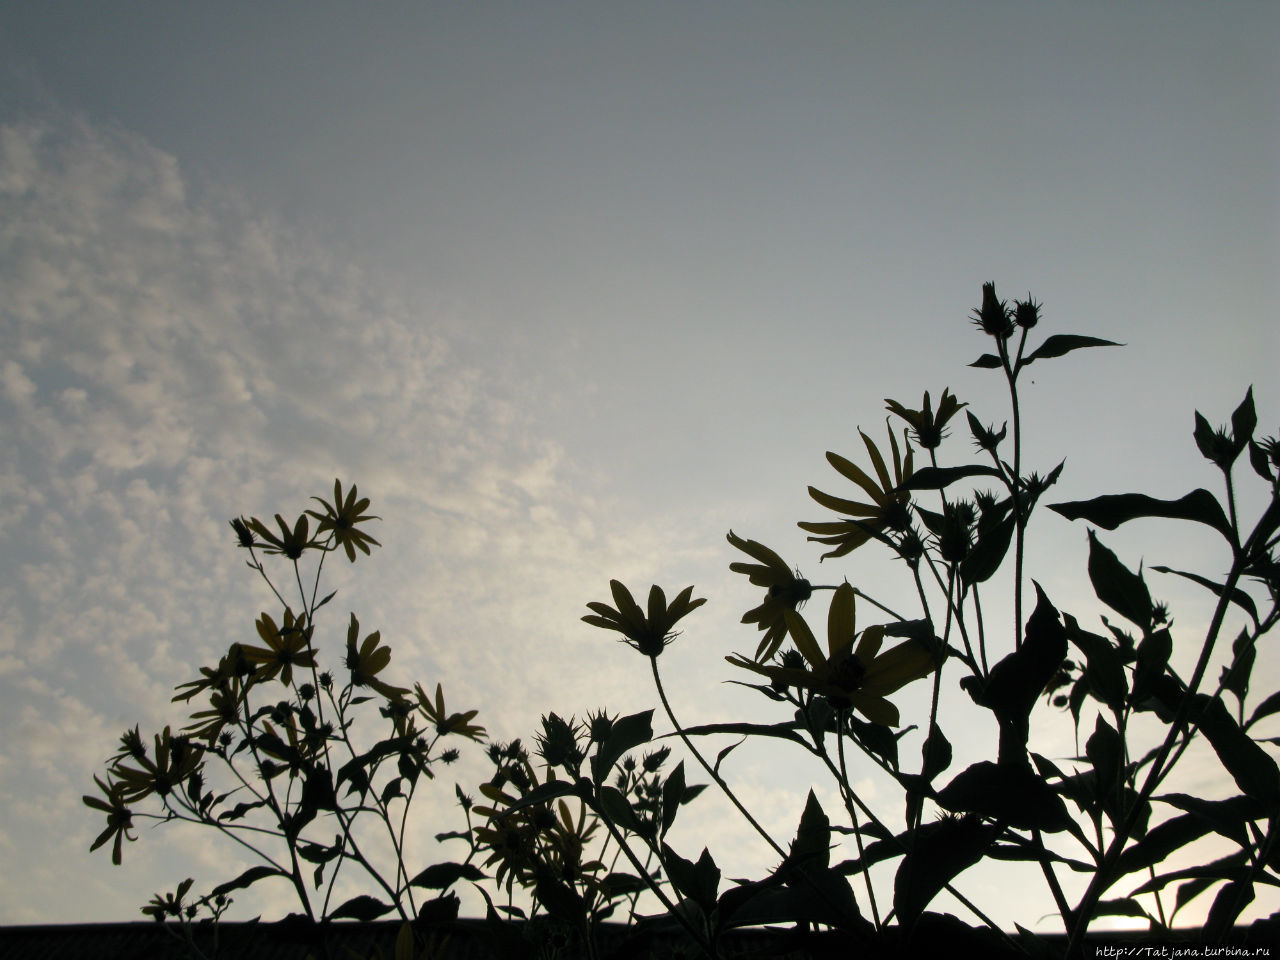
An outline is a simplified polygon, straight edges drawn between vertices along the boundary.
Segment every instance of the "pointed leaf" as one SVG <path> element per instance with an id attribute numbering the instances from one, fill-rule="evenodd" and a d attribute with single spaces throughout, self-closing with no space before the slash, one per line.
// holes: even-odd
<path id="1" fill-rule="evenodd" d="M 1133 573 L 1119 561 L 1115 554 L 1101 543 L 1094 532 L 1090 529 L 1088 572 L 1098 598 L 1117 612 L 1146 631 L 1150 629 L 1153 618 L 1154 608 L 1149 592 L 1140 574 Z"/>
<path id="2" fill-rule="evenodd" d="M 1153 565 L 1152 569 L 1162 573 L 1177 575 L 1205 587 L 1219 597 L 1223 595 L 1225 589 L 1224 585 L 1216 583 L 1196 574 L 1159 565 Z M 1235 603 L 1250 616 L 1256 628 L 1259 623 L 1257 608 L 1251 596 L 1237 588 L 1233 588 L 1228 596 L 1231 602 Z"/>
<path id="3" fill-rule="evenodd" d="M 410 885 L 433 889 L 445 889 L 461 879 L 476 881 L 484 879 L 485 875 L 473 864 L 465 863 L 441 862 L 426 868 L 409 881 Z"/>
<path id="4" fill-rule="evenodd" d="M 1049 337 L 1034 351 L 1022 360 L 1023 367 L 1037 359 L 1045 359 L 1058 357 L 1074 350 L 1091 347 L 1106 346 L 1123 346 L 1118 343 L 1093 337 L 1076 335 L 1054 335 Z"/>
<path id="5" fill-rule="evenodd" d="M 916 831 L 913 847 L 900 864 L 895 877 L 894 908 L 903 926 L 909 928 L 938 893 L 962 872 L 979 861 L 995 835 L 995 829 L 988 828 L 977 815 L 950 819 L 923 826 Z"/>
<path id="6" fill-rule="evenodd" d="M 987 476 L 998 477 L 999 473 L 994 467 L 978 464 L 950 467 L 935 467 L 929 466 L 920 468 L 897 489 L 910 491 L 943 489 L 958 480 L 976 476 Z"/>
<path id="7" fill-rule="evenodd" d="M 618 759 L 629 750 L 651 740 L 653 735 L 651 722 L 653 709 L 621 718 L 615 722 L 608 737 L 591 760 L 593 778 L 598 786 L 606 779 Z"/>
<path id="8" fill-rule="evenodd" d="M 1280 808 L 1280 771 L 1272 757 L 1248 736 L 1231 716 L 1221 699 L 1198 695 L 1197 700 L 1199 729 L 1207 738 L 1228 772 L 1246 795 Z"/>
<path id="9" fill-rule="evenodd" d="M 210 891 L 209 897 L 213 898 L 238 889 L 244 889 L 261 879 L 273 876 L 287 876 L 280 871 L 271 867 L 259 865 L 248 869 L 234 879 L 218 885 Z"/>
<path id="10" fill-rule="evenodd" d="M 998 356 L 991 354 L 984 354 L 975 361 L 969 364 L 970 367 L 986 369 L 993 369 L 1000 368 L 1002 364 Z"/>
<path id="11" fill-rule="evenodd" d="M 368 895 L 362 894 L 349 899 L 328 915 L 327 919 L 331 920 L 344 919 L 351 919 L 364 922 L 369 922 L 390 912 L 394 908 Z"/>
<path id="12" fill-rule="evenodd" d="M 1137 518 L 1152 517 L 1190 520 L 1206 524 L 1221 532 L 1230 540 L 1231 530 L 1222 508 L 1214 496 L 1205 489 L 1197 489 L 1176 501 L 1160 500 L 1137 493 L 1101 496 L 1087 501 L 1074 501 L 1048 505 L 1050 509 L 1071 520 L 1082 519 L 1108 530 L 1113 530 L 1124 523 Z"/>

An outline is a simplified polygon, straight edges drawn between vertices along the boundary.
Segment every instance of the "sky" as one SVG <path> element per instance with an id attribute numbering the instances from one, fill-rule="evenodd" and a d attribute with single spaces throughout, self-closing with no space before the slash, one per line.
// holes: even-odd
<path id="1" fill-rule="evenodd" d="M 655 582 L 710 598 L 661 661 L 682 722 L 786 719 L 738 686 L 723 656 L 755 650 L 756 633 L 737 622 L 758 593 L 731 573 L 727 530 L 767 543 L 817 582 L 850 581 L 892 602 L 910 602 L 904 568 L 872 548 L 824 565 L 796 521 L 830 519 L 805 486 L 844 493 L 824 451 L 861 456 L 858 427 L 883 438 L 886 397 L 911 407 L 948 387 L 987 423 L 1009 418 L 1002 381 L 966 365 L 988 347 L 968 317 L 988 280 L 1005 296 L 1043 300 L 1045 329 L 1123 342 L 1035 366 L 1022 383 L 1027 462 L 1044 472 L 1067 460 L 1051 501 L 1133 490 L 1171 498 L 1217 480 L 1191 444 L 1193 410 L 1223 424 L 1252 383 L 1263 435 L 1280 425 L 1274 307 L 1280 293 L 1280 9 L 1266 3 L 658 3 L 111 4 L 15 0 L 0 7 L 0 858 L 30 866 L 0 875 L 0 924 L 134 920 L 146 899 L 191 875 L 206 887 L 249 863 L 197 832 L 143 826 L 120 868 L 88 848 L 101 824 L 81 803 L 124 729 L 182 723 L 171 690 L 240 639 L 275 601 L 244 565 L 226 521 L 237 515 L 295 515 L 340 478 L 372 498 L 381 548 L 358 563 L 325 566 L 336 597 L 319 629 L 340 648 L 349 611 L 391 643 L 395 680 L 443 685 L 451 709 L 474 709 L 495 738 L 531 737 L 541 713 L 632 712 L 657 705 L 644 660 L 578 619 L 616 576 L 640 592 Z M 775 836 L 791 836 L 811 783 L 834 811 L 835 787 L 796 757 L 743 748 L 725 769 Z M 1086 527 L 1046 513 L 1035 521 L 1028 568 L 1056 604 L 1096 628 L 1101 610 L 1085 579 Z M 708 791 L 672 835 L 688 857 L 706 842 L 729 876 L 760 876 L 772 860 Z M 1200 533 L 1145 520 L 1103 537 L 1126 560 L 1222 572 L 1223 549 Z M 1005 923 L 1035 921 L 1052 907 L 1036 875 L 1011 896 L 1008 875 L 973 870 L 961 886 Z M 1189 665 L 1211 608 L 1194 584 L 1147 574 L 1187 635 L 1174 660 Z M 413 815 L 423 864 L 458 853 L 431 847 L 430 835 L 461 825 L 451 790 L 438 782 Z M 958 764 L 993 749 L 993 728 L 951 693 Z M 1074 753 L 1070 720 L 1045 709 L 1032 720 L 1047 753 Z M 1225 797 L 1233 785 L 1192 754 L 1183 788 Z M 287 893 L 260 883 L 235 915 L 286 913 Z M 872 802 L 897 811 L 893 791 L 869 773 L 857 780 Z M 450 772 L 472 792 L 487 767 L 474 753 Z M 927 718 L 927 690 L 902 695 L 905 723 Z M 941 452 L 962 463 L 972 450 L 963 423 Z M 1278 675 L 1266 651 L 1254 676 Z M 1250 916 L 1277 909 L 1261 896 Z"/>

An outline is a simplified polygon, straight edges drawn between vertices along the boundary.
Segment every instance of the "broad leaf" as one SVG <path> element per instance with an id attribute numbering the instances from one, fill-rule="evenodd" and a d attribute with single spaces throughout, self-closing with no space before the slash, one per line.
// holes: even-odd
<path id="1" fill-rule="evenodd" d="M 653 709 L 621 718 L 615 722 L 608 737 L 591 759 L 592 774 L 596 784 L 601 784 L 608 776 L 614 765 L 628 750 L 652 740 L 652 719 Z"/>
<path id="2" fill-rule="evenodd" d="M 1123 346 L 1118 343 L 1093 337 L 1077 335 L 1051 335 L 1039 347 L 1021 361 L 1021 366 L 1025 366 L 1038 359 L 1046 359 L 1059 357 L 1078 349 L 1103 346 Z"/>
<path id="3" fill-rule="evenodd" d="M 1121 563 L 1114 553 L 1100 542 L 1091 529 L 1088 534 L 1089 546 L 1088 573 L 1096 594 L 1101 601 L 1141 628 L 1145 632 L 1151 628 L 1154 614 L 1154 606 L 1140 570 L 1136 575 Z"/>
<path id="4" fill-rule="evenodd" d="M 409 881 L 410 885 L 433 889 L 445 889 L 461 879 L 474 881 L 482 879 L 486 876 L 473 864 L 465 863 L 443 862 L 429 866 Z"/>
<path id="5" fill-rule="evenodd" d="M 259 865 L 248 869 L 234 879 L 218 885 L 210 891 L 209 897 L 214 898 L 232 891 L 246 888 L 259 880 L 273 876 L 287 876 L 275 868 Z"/>
<path id="6" fill-rule="evenodd" d="M 962 872 L 979 861 L 996 833 L 995 829 L 985 826 L 978 816 L 945 819 L 922 827 L 916 831 L 914 846 L 899 866 L 895 878 L 894 907 L 902 925 L 910 927 L 937 894 Z"/>
<path id="7" fill-rule="evenodd" d="M 363 894 L 349 899 L 327 916 L 328 920 L 349 919 L 365 922 L 374 920 L 392 911 L 393 907 L 384 903 L 369 895 Z"/>
<path id="8" fill-rule="evenodd" d="M 1176 501 L 1162 500 L 1136 493 L 1101 496 L 1087 501 L 1074 501 L 1048 505 L 1051 509 L 1070 520 L 1083 519 L 1107 530 L 1113 530 L 1124 523 L 1137 518 L 1154 517 L 1191 520 L 1209 525 L 1220 532 L 1230 540 L 1231 530 L 1222 507 L 1211 493 L 1203 489 L 1197 489 Z"/>
<path id="9" fill-rule="evenodd" d="M 1162 573 L 1177 575 L 1205 587 L 1219 597 L 1223 595 L 1226 586 L 1216 583 L 1194 573 L 1174 569 L 1161 565 L 1153 565 L 1152 569 Z M 1256 606 L 1252 598 L 1247 593 L 1237 588 L 1233 588 L 1228 595 L 1231 602 L 1235 603 L 1251 617 L 1256 629 L 1259 623 Z"/>

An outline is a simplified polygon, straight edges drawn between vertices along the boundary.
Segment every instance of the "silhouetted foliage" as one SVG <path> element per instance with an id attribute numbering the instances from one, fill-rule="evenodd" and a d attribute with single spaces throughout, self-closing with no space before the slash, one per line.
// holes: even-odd
<path id="1" fill-rule="evenodd" d="M 682 931 L 691 955 L 722 956 L 730 930 L 789 924 L 798 951 L 860 950 L 873 954 L 970 945 L 988 955 L 1079 955 L 1090 924 L 1102 917 L 1141 917 L 1154 935 L 1174 937 L 1176 915 L 1195 899 L 1214 893 L 1200 937 L 1217 943 L 1262 887 L 1280 885 L 1280 769 L 1257 724 L 1280 711 L 1280 692 L 1250 695 L 1256 644 L 1280 619 L 1280 441 L 1259 438 L 1251 389 L 1220 430 L 1196 412 L 1193 441 L 1222 483 L 1220 496 L 1199 488 L 1173 501 L 1131 492 L 1050 506 L 1059 515 L 1107 530 L 1141 517 L 1207 525 L 1225 540 L 1232 561 L 1216 576 L 1161 565 L 1148 568 L 1206 589 L 1215 604 L 1203 636 L 1177 638 L 1200 651 L 1189 677 L 1173 669 L 1173 621 L 1136 572 L 1089 528 L 1087 577 L 1099 601 L 1122 620 L 1091 632 L 1024 573 L 1029 520 L 1064 468 L 1025 472 L 1019 378 L 1028 365 L 1113 342 L 1059 333 L 1028 345 L 1044 320 L 1033 298 L 1008 304 L 986 283 L 972 319 L 993 348 L 970 366 L 997 371 L 1009 387 L 1011 421 L 996 428 L 965 412 L 977 460 L 938 461 L 963 404 L 947 389 L 913 409 L 890 399 L 887 446 L 861 432 L 862 456 L 826 455 L 852 495 L 809 487 L 811 498 L 838 518 L 799 523 L 833 560 L 867 548 L 887 550 L 914 585 L 919 608 L 898 612 L 849 583 L 814 583 L 766 545 L 728 533 L 729 544 L 746 557 L 729 565 L 766 593 L 741 619 L 762 634 L 753 654 L 726 657 L 765 701 L 765 717 L 682 727 L 661 683 L 660 656 L 704 599 L 651 586 L 643 607 L 618 580 L 582 620 L 616 634 L 648 662 L 670 733 L 776 858 L 777 867 L 755 879 L 726 879 L 710 850 L 679 853 L 666 840 L 679 811 L 703 790 L 654 730 L 654 709 L 619 718 L 602 709 L 581 719 L 548 712 L 531 744 L 488 742 L 493 774 L 479 789 L 482 805 L 455 787 L 466 827 L 437 836 L 466 845 L 466 857 L 409 871 L 401 853 L 407 809 L 417 790 L 458 754 L 444 739 L 485 740 L 474 711 L 448 712 L 442 689 L 398 688 L 385 675 L 391 650 L 350 613 L 342 671 L 324 671 L 316 638 L 322 565 L 339 547 L 351 562 L 378 545 L 366 531 L 368 502 L 335 483 L 333 500 L 288 521 L 233 520 L 235 535 L 280 605 L 255 621 L 261 645 L 234 645 L 173 699 L 207 703 L 177 735 L 167 728 L 147 745 L 136 728 L 127 733 L 89 805 L 108 817 L 94 849 L 112 842 L 114 863 L 137 818 L 187 821 L 214 828 L 261 862 L 192 900 L 190 879 L 142 909 L 182 930 L 220 917 L 231 894 L 272 877 L 291 883 L 307 920 L 402 918 L 396 958 L 430 954 L 429 933 L 458 914 L 457 884 L 481 891 L 498 951 L 567 948 L 598 956 L 596 933 L 607 918 Z M 743 738 L 765 738 L 807 752 L 826 769 L 841 800 L 838 823 L 808 789 L 793 837 L 783 843 L 763 828 L 721 771 Z M 1066 931 L 1066 941 L 1001 929 L 961 888 L 964 872 L 982 861 L 1036 863 Z M 958 684 L 999 730 L 993 756 L 958 770 L 939 704 L 943 684 Z M 1196 737 L 1208 743 L 1235 795 L 1215 800 L 1159 791 Z M 1056 761 L 1034 751 L 1029 722 L 1036 709 L 1070 717 L 1084 750 Z M 900 787 L 902 805 L 872 804 L 857 791 L 848 756 L 855 751 Z M 1166 860 L 1211 833 L 1233 850 L 1211 863 L 1172 869 Z M 995 636 L 982 597 L 1007 582 L 1013 635 Z M 930 709 L 904 726 L 897 691 L 924 679 L 931 684 Z M 1244 452 L 1267 501 L 1253 522 L 1240 515 Z M 348 860 L 368 877 L 368 892 L 332 905 L 335 878 Z M 379 826 L 396 854 L 386 866 L 367 858 L 356 823 Z M 1083 894 L 1070 901 L 1059 879 L 1067 870 L 1087 878 Z M 945 890 L 963 907 L 963 919 L 928 909 Z M 709 759 L 694 740 L 728 735 L 736 739 Z M 807 605 L 821 592 L 831 596 L 821 630 Z M 892 901 L 879 900 L 872 876 L 892 872 Z M 288 586 L 272 581 L 261 557 L 283 564 Z M 381 725 L 381 739 L 357 739 L 356 722 Z"/>

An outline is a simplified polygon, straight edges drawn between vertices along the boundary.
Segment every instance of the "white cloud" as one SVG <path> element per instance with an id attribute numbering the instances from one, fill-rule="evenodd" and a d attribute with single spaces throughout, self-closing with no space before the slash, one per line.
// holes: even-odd
<path id="1" fill-rule="evenodd" d="M 331 563 L 330 576 L 344 590 L 332 608 L 329 640 L 338 644 L 349 608 L 392 641 L 398 677 L 444 682 L 451 704 L 485 706 L 489 726 L 517 736 L 552 694 L 590 678 L 597 697 L 612 683 L 627 686 L 622 668 L 578 668 L 564 661 L 585 587 L 620 550 L 600 522 L 598 500 L 578 484 L 559 444 L 537 432 L 537 396 L 458 360 L 427 309 L 396 302 L 324 250 L 258 217 L 236 196 L 187 181 L 175 159 L 124 132 L 66 118 L 0 127 L 0 259 L 3 417 L 0 462 L 7 619 L 0 637 L 0 718 L 13 733 L 0 748 L 0 793 L 9 801 L 4 842 L 81 872 L 92 886 L 113 874 L 108 857 L 84 855 L 92 815 L 77 803 L 123 728 L 139 721 L 144 731 L 182 720 L 168 701 L 174 686 L 247 633 L 267 594 L 238 561 L 226 520 L 235 514 L 301 511 L 338 476 L 375 498 L 384 550 L 351 571 Z M 66 919 L 53 895 L 61 874 L 53 870 L 3 882 L 2 920 Z M 79 920 L 130 917 L 135 907 L 106 882 L 77 907 Z M 186 875 L 179 855 L 141 858 L 157 890 Z M 654 534 L 639 532 L 625 544 L 630 555 L 652 554 Z M 20 801 L 33 795 L 63 798 L 57 809 Z M 437 815 L 457 820 L 447 789 Z"/>

